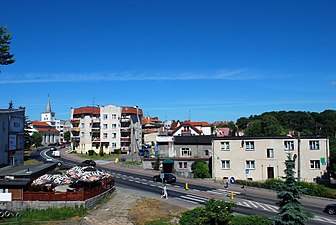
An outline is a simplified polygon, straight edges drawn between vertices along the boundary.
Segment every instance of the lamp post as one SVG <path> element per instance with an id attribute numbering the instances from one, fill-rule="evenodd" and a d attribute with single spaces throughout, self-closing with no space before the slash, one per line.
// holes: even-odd
<path id="1" fill-rule="evenodd" d="M 301 162 L 300 151 L 301 140 L 300 139 L 300 132 L 298 132 L 298 151 L 297 155 L 298 163 L 298 182 L 300 182 L 301 172 L 301 168 L 300 170 L 301 166 Z"/>

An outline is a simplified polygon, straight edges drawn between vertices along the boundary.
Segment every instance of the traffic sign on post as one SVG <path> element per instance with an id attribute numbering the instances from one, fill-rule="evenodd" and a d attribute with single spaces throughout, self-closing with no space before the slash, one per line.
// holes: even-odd
<path id="1" fill-rule="evenodd" d="M 230 183 L 233 184 L 235 183 L 235 178 L 233 177 L 230 178 Z"/>

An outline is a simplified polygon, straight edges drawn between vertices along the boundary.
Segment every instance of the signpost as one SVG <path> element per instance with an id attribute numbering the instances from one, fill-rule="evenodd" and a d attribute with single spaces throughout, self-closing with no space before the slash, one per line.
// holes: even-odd
<path id="1" fill-rule="evenodd" d="M 160 178 L 162 181 L 162 185 L 163 187 L 164 179 L 164 173 L 160 173 Z"/>
<path id="2" fill-rule="evenodd" d="M 230 183 L 233 184 L 235 183 L 235 178 L 233 177 L 230 178 Z"/>

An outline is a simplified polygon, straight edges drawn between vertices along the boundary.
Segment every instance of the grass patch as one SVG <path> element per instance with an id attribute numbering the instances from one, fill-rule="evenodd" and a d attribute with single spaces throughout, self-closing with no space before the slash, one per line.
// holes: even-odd
<path id="1" fill-rule="evenodd" d="M 139 161 L 132 161 L 134 162 L 130 161 L 127 161 L 123 162 L 123 164 L 128 165 L 141 165 L 143 164 Z"/>
<path id="2" fill-rule="evenodd" d="M 21 216 L 20 217 L 12 218 L 5 219 L 4 222 L 8 223 L 29 224 L 35 224 L 42 223 L 46 224 L 46 222 L 52 222 L 69 220 L 71 219 L 77 221 L 87 214 L 87 210 L 82 207 L 78 207 L 72 208 L 62 207 L 64 208 L 50 208 L 43 210 L 33 210 L 31 209 L 20 212 Z"/>
<path id="3" fill-rule="evenodd" d="M 40 164 L 41 162 L 37 160 L 33 159 L 29 159 L 24 161 L 24 165 L 25 165 Z"/>

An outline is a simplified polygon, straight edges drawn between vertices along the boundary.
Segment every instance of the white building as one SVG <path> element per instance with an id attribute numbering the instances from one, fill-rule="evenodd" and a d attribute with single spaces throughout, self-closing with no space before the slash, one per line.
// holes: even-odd
<path id="1" fill-rule="evenodd" d="M 268 137 L 247 137 L 214 137 L 212 143 L 213 152 L 212 173 L 213 178 L 217 180 L 234 177 L 236 179 L 244 180 L 263 181 L 272 178 L 282 178 L 285 174 L 285 161 L 289 153 L 296 157 L 296 176 L 300 176 L 301 181 L 313 182 L 316 177 L 319 177 L 326 172 L 329 155 L 329 139 L 323 137 L 311 136 L 292 137 L 288 136 Z"/>
<path id="2" fill-rule="evenodd" d="M 99 107 L 84 107 L 71 109 L 71 121 L 72 126 L 71 131 L 71 139 L 72 149 L 82 153 L 86 153 L 90 150 L 94 150 L 98 153 L 100 149 L 101 145 L 105 154 L 114 152 L 114 150 L 119 149 L 123 152 L 127 153 L 138 150 L 142 143 L 142 131 L 141 126 L 142 110 L 137 107 L 122 107 L 111 105 Z"/>

